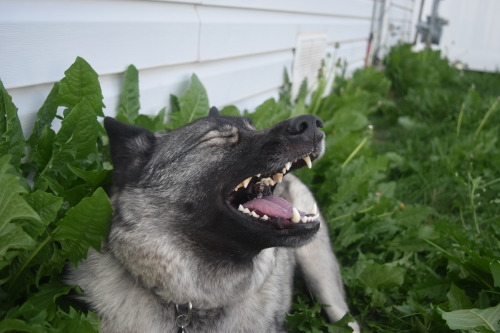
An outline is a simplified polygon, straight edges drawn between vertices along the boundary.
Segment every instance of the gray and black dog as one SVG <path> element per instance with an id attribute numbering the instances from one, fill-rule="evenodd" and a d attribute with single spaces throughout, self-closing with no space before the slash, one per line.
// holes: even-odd
<path id="1" fill-rule="evenodd" d="M 108 238 L 101 253 L 90 251 L 88 257 L 69 277 L 69 282 L 80 285 L 84 292 L 83 299 L 98 313 L 102 332 L 185 332 L 283 332 L 285 316 L 291 305 L 293 277 L 297 265 L 309 288 L 323 305 L 331 321 L 337 321 L 348 311 L 338 264 L 331 248 L 327 228 L 318 211 L 312 193 L 296 178 L 288 173 L 310 164 L 324 152 L 324 137 L 321 119 L 311 115 L 303 115 L 284 121 L 264 130 L 256 130 L 247 118 L 220 115 L 217 109 L 212 108 L 208 115 L 172 132 L 158 134 L 108 118 L 103 121 L 110 140 L 111 156 L 114 167 L 112 195 L 113 217 Z M 351 323 L 354 330 L 359 331 L 357 323 Z"/>

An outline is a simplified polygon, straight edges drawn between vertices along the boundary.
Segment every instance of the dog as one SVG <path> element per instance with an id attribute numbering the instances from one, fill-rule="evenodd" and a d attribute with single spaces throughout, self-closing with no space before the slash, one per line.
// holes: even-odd
<path id="1" fill-rule="evenodd" d="M 146 130 L 105 117 L 104 125 L 109 137 L 111 158 L 114 166 L 111 196 L 113 216 L 108 237 L 100 252 L 90 250 L 88 256 L 69 276 L 68 283 L 79 285 L 83 291 L 82 299 L 99 315 L 101 333 L 142 332 L 284 332 L 285 317 L 291 306 L 293 278 L 297 265 L 308 286 L 321 304 L 327 305 L 324 310 L 331 321 L 337 321 L 348 312 L 343 285 L 336 258 L 331 249 L 327 226 L 319 213 L 311 191 L 289 172 L 302 167 L 308 167 L 323 154 L 325 146 L 321 120 L 314 115 L 300 115 L 263 130 L 256 130 L 248 118 L 222 116 L 215 107 L 207 115 L 171 132 L 154 134 Z M 356 323 L 350 323 L 356 332 L 360 330 Z"/>

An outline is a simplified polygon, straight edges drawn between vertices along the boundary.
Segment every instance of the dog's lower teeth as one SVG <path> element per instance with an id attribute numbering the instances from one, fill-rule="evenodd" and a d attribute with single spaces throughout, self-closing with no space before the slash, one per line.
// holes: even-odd
<path id="1" fill-rule="evenodd" d="M 301 217 L 298 211 L 294 206 L 292 211 L 293 213 L 293 215 L 291 220 L 293 223 L 297 223 L 301 221 Z"/>
<path id="2" fill-rule="evenodd" d="M 256 211 L 252 211 L 250 215 L 254 217 L 259 218 L 259 215 L 254 212 Z"/>

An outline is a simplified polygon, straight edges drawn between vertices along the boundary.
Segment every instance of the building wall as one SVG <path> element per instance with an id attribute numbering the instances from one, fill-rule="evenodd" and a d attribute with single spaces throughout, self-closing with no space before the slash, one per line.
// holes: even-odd
<path id="1" fill-rule="evenodd" d="M 53 84 L 62 78 L 66 69 L 80 56 L 87 60 L 100 76 L 107 116 L 115 113 L 123 72 L 130 63 L 139 69 L 142 113 L 153 114 L 169 104 L 169 94 L 182 94 L 187 87 L 191 73 L 196 73 L 207 89 L 211 104 L 221 107 L 230 104 L 251 109 L 269 97 L 276 96 L 283 79 L 283 69 L 291 71 L 294 59 L 294 50 L 300 33 L 317 33 L 325 35 L 325 52 L 333 53 L 347 61 L 350 71 L 363 65 L 370 28 L 373 0 L 310 0 L 306 1 L 298 0 L 192 0 L 162 1 L 130 0 L 0 0 L 0 77 L 18 108 L 23 127 L 29 131 L 34 121 L 36 112 L 43 102 Z"/>
<path id="2" fill-rule="evenodd" d="M 474 1 L 466 0 L 446 0 L 440 2 L 438 9 L 439 16 L 449 21 L 444 27 L 440 44 L 433 48 L 438 48 L 453 62 L 459 62 L 471 70 L 496 72 L 500 71 L 500 21 L 497 14 L 500 13 L 500 1 L 496 0 L 478 0 Z M 426 20 L 427 15 L 431 14 L 433 1 L 427 0 L 424 5 L 422 17 L 422 20 Z M 421 49 L 424 45 L 419 42 L 417 47 Z"/>

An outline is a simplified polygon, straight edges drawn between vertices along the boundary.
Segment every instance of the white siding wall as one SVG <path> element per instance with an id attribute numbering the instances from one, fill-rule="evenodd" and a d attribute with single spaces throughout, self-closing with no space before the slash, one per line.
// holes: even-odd
<path id="1" fill-rule="evenodd" d="M 447 0 L 441 2 L 438 9 L 439 16 L 449 21 L 443 28 L 443 32 L 440 44 L 436 47 L 442 50 L 444 54 L 452 61 L 459 61 L 469 68 L 474 70 L 496 72 L 500 71 L 500 21 L 498 18 L 500 11 L 500 1 L 496 0 L 478 0 L 474 1 L 466 0 Z M 432 8 L 432 1 L 426 1 L 422 16 L 422 20 L 426 20 L 427 15 L 430 15 Z M 424 45 L 420 42 L 417 47 L 421 49 Z"/>
<path id="2" fill-rule="evenodd" d="M 362 66 L 370 25 L 373 0 L 274 0 L 195 0 L 189 1 L 101 0 L 0 0 L 0 77 L 17 105 L 24 128 L 29 130 L 33 124 L 35 115 L 53 84 L 61 79 L 65 71 L 78 55 L 87 60 L 99 74 L 108 115 L 114 115 L 121 86 L 121 74 L 130 63 L 139 68 L 142 112 L 152 114 L 169 104 L 169 93 L 180 94 L 186 89 L 191 73 L 196 73 L 207 88 L 211 104 L 218 106 L 232 104 L 251 109 L 268 97 L 277 95 L 284 68 L 291 69 L 297 35 L 301 32 L 326 32 L 329 51 L 339 42 L 338 54 L 346 59 L 352 68 Z"/>
<path id="3" fill-rule="evenodd" d="M 419 6 L 421 1 L 413 0 L 374 0 L 375 8 L 373 29 L 374 35 L 373 46 L 371 54 L 380 60 L 384 58 L 389 51 L 391 47 L 400 43 L 412 43 L 414 38 L 415 31 L 415 27 L 418 17 Z"/>

